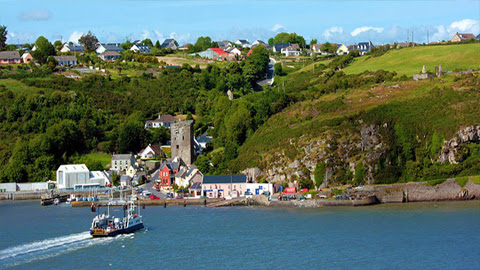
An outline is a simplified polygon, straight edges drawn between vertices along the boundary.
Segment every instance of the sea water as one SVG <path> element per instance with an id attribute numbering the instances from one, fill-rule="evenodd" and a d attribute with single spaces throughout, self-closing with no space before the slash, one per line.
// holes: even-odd
<path id="1" fill-rule="evenodd" d="M 147 207 L 142 213 L 146 228 L 136 233 L 109 238 L 90 238 L 89 230 L 94 213 L 90 213 L 90 208 L 72 208 L 68 205 L 40 206 L 38 202 L 5 202 L 0 202 L 0 268 L 15 269 L 270 269 L 460 269 L 480 269 L 480 201 L 395 204 L 364 207 L 296 208 L 237 207 L 219 208 L 207 208 L 198 206 L 176 207 Z M 122 208 L 113 208 L 111 215 L 123 216 Z M 100 208 L 101 213 L 107 209 Z"/>

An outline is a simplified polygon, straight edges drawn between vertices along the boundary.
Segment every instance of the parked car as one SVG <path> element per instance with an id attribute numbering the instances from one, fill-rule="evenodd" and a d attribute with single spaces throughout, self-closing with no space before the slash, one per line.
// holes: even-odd
<path id="1" fill-rule="evenodd" d="M 151 200 L 158 200 L 161 199 L 157 196 L 153 194 L 151 194 L 150 197 Z"/>
<path id="2" fill-rule="evenodd" d="M 173 193 L 167 193 L 166 196 L 167 199 L 173 199 L 174 197 Z"/>
<path id="3" fill-rule="evenodd" d="M 142 195 L 147 197 L 153 194 L 149 191 L 147 190 L 143 190 L 145 191 L 142 191 Z"/>

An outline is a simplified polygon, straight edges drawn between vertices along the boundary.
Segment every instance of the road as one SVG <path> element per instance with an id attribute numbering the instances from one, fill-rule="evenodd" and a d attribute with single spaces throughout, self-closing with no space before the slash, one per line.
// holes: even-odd
<path id="1" fill-rule="evenodd" d="M 267 73 L 267 75 L 265 79 L 257 82 L 260 86 L 262 86 L 268 83 L 270 86 L 272 85 L 274 81 L 274 77 L 275 73 L 274 70 L 274 66 L 276 62 L 273 58 L 270 58 L 269 67 Z"/>
<path id="2" fill-rule="evenodd" d="M 166 197 L 166 193 L 162 191 L 158 191 L 153 187 L 154 183 L 154 181 L 153 180 L 148 180 L 148 182 L 141 186 L 144 190 L 148 190 L 149 191 L 153 194 L 157 196 L 161 199 L 165 199 Z M 149 176 L 152 179 L 155 172 Z"/>

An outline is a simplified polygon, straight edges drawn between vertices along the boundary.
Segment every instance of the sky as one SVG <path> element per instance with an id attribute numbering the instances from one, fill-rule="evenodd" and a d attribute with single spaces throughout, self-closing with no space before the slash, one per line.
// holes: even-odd
<path id="1" fill-rule="evenodd" d="M 294 32 L 304 37 L 308 42 L 312 39 L 317 39 L 318 43 L 331 42 L 350 44 L 368 41 L 378 44 L 408 41 L 412 41 L 412 32 L 414 42 L 425 43 L 429 41 L 449 40 L 456 32 L 480 34 L 480 0 L 472 1 L 437 0 L 425 1 L 357 1 L 353 0 L 337 1 L 289 1 L 279 0 L 239 1 L 205 1 L 199 0 L 187 1 L 179 0 L 175 1 L 157 0 L 142 1 L 126 0 L 117 1 L 109 0 L 86 0 L 82 1 L 56 0 L 0 0 L 0 24 L 8 27 L 7 43 L 33 43 L 39 36 L 43 35 L 52 42 L 56 40 L 77 42 L 81 35 L 91 30 L 101 42 L 122 42 L 148 38 L 162 41 L 167 38 L 175 38 L 180 45 L 194 41 L 201 36 L 208 36 L 215 40 L 227 40 L 248 39 L 252 42 L 258 38 L 265 41 L 281 32 Z"/>

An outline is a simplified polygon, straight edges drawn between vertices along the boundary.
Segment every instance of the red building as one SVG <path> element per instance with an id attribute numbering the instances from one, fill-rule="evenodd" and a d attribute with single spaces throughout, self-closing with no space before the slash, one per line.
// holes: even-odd
<path id="1" fill-rule="evenodd" d="M 186 166 L 182 160 L 178 158 L 176 158 L 172 161 L 168 160 L 164 162 L 163 162 L 158 171 L 158 176 L 156 175 L 154 176 L 154 180 L 156 183 L 156 185 L 163 189 L 169 189 L 175 182 L 175 176 L 179 171 L 181 167 L 182 166 Z"/>

